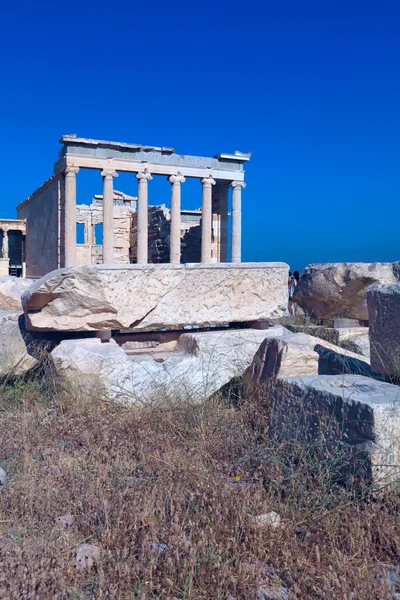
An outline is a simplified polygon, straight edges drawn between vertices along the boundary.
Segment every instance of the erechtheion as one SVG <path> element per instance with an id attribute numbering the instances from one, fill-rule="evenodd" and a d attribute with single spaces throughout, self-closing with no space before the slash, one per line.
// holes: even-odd
<path id="1" fill-rule="evenodd" d="M 245 186 L 243 164 L 250 159 L 250 155 L 239 152 L 218 155 L 212 158 L 176 154 L 175 149 L 89 139 L 68 135 L 61 138 L 62 147 L 52 176 L 30 196 L 17 207 L 18 217 L 26 226 L 26 273 L 28 277 L 40 277 L 52 270 L 82 264 L 133 262 L 144 264 L 151 262 L 228 262 L 228 246 L 231 246 L 231 263 L 241 263 L 241 193 Z M 77 203 L 76 180 L 80 169 L 97 169 L 103 180 L 103 196 L 95 196 L 90 204 Z M 163 205 L 149 208 L 151 197 L 151 180 L 156 176 L 167 177 L 171 185 L 170 210 Z M 202 211 L 182 211 L 181 206 L 181 191 L 187 178 L 199 179 L 199 201 Z M 119 172 L 130 172 L 138 181 L 137 197 L 127 195 L 114 189 L 114 181 Z M 232 188 L 231 241 L 228 244 L 228 196 Z M 102 240 L 96 240 L 95 224 L 102 224 Z M 83 239 L 77 243 L 77 224 L 83 224 Z"/>

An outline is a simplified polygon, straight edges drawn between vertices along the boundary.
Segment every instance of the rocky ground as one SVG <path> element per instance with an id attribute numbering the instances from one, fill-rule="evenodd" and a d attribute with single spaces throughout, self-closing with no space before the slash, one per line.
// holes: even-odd
<path id="1" fill-rule="evenodd" d="M 115 598 L 212 599 L 383 599 L 396 597 L 400 555 L 399 492 L 366 488 L 355 478 L 344 485 L 337 477 L 341 456 L 340 444 L 320 461 L 312 445 L 269 442 L 266 435 L 270 402 L 267 388 L 262 394 L 251 387 L 225 390 L 225 395 L 194 406 L 188 401 L 177 406 L 174 398 L 165 397 L 142 409 L 60 393 L 54 381 L 48 375 L 36 381 L 15 381 L 13 386 L 4 384 L 1 390 L 0 463 L 5 472 L 0 473 L 0 598 L 69 599 Z"/>
<path id="2" fill-rule="evenodd" d="M 183 317 L 171 324 L 176 315 L 176 301 L 168 292 L 170 316 L 160 330 L 155 319 L 150 330 L 112 329 L 108 317 L 131 324 L 133 316 L 123 297 L 113 295 L 113 284 L 83 287 L 81 269 L 58 272 L 34 284 L 24 296 L 22 313 L 21 295 L 28 283 L 5 277 L 0 283 L 0 565 L 0 598 L 87 599 L 91 598 L 191 600 L 366 599 L 400 598 L 400 531 L 397 519 L 400 511 L 399 310 L 400 295 L 398 263 L 310 265 L 297 288 L 293 313 L 282 319 L 281 300 L 287 293 L 284 267 L 276 296 L 276 273 L 264 272 L 266 288 L 257 293 L 257 311 L 248 307 L 248 286 L 216 286 L 210 303 L 201 304 L 200 330 L 189 324 L 197 289 L 194 285 L 190 302 L 183 293 Z M 144 274 L 133 268 L 127 270 L 131 283 Z M 92 267 L 92 277 L 113 271 Z M 50 288 L 55 277 L 57 293 L 53 298 Z M 145 319 L 151 313 L 138 303 Z"/>

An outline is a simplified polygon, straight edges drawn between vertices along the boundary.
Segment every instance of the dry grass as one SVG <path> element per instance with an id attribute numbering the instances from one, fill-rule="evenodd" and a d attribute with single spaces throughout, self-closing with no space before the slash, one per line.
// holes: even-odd
<path id="1" fill-rule="evenodd" d="M 0 465 L 8 472 L 8 483 L 0 492 L 0 599 L 92 599 L 225 599 L 230 593 L 236 600 L 253 599 L 262 580 L 272 582 L 270 567 L 295 598 L 366 600 L 390 598 L 390 589 L 378 576 L 400 561 L 399 495 L 394 491 L 383 497 L 356 488 L 345 489 L 335 483 L 329 462 L 315 462 L 309 448 L 273 447 L 266 441 L 268 398 L 247 392 L 234 409 L 214 400 L 195 407 L 189 403 L 175 407 L 173 401 L 138 409 L 61 395 L 52 387 L 43 390 L 37 382 L 23 383 L 1 387 L 0 424 Z M 70 565 L 73 550 L 84 541 L 99 546 L 102 559 L 89 570 L 80 572 Z M 278 529 L 249 527 L 248 517 L 273 510 L 281 514 L 282 524 Z M 74 515 L 74 524 L 67 530 L 56 524 L 56 517 L 67 514 Z M 150 551 L 147 542 L 160 542 L 169 545 L 165 553 Z"/>

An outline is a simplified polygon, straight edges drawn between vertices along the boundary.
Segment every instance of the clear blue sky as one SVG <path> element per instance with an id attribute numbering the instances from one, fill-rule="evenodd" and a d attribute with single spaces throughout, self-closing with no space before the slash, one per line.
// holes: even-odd
<path id="1" fill-rule="evenodd" d="M 117 1 L 104 3 L 72 0 L 68 2 L 5 2 L 0 23 L 1 88 L 0 99 L 2 180 L 0 202 L 0 217 L 15 217 L 15 206 L 51 175 L 62 134 L 75 133 L 81 136 L 175 147 L 179 153 L 206 155 L 237 150 L 254 153 L 246 169 L 247 187 L 243 194 L 243 260 L 287 261 L 295 269 L 312 262 L 341 261 L 388 261 L 400 259 L 400 86 L 399 53 L 400 5 L 397 1 L 256 1 L 149 2 Z M 101 178 L 96 172 L 89 175 L 78 174 L 79 201 L 101 192 Z M 193 181 L 183 187 L 183 207 L 192 208 L 200 205 L 200 184 Z M 149 191 L 151 204 L 168 199 L 168 183 L 156 180 Z M 133 194 L 136 184 L 132 176 L 121 174 L 116 187 Z"/>

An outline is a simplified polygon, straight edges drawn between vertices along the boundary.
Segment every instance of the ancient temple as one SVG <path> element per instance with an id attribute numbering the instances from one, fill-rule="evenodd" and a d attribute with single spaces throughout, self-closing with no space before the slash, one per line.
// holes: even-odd
<path id="1" fill-rule="evenodd" d="M 236 263 L 241 261 L 241 194 L 244 187 L 244 164 L 251 156 L 237 151 L 232 154 L 219 154 L 212 158 L 177 154 L 175 149 L 80 138 L 70 134 L 59 139 L 62 146 L 51 177 L 17 207 L 18 217 L 26 226 L 26 242 L 24 250 L 27 277 L 39 277 L 57 268 L 82 264 L 133 262 L 144 264 L 148 262 L 226 262 L 230 260 Z M 89 204 L 80 203 L 76 190 L 76 180 L 81 169 L 97 169 L 103 181 L 103 195 L 94 196 Z M 170 208 L 156 200 L 157 206 L 152 205 L 151 180 L 159 176 L 167 177 L 171 185 Z M 186 178 L 199 179 L 199 204 L 201 208 L 197 211 L 186 211 L 181 207 Z M 137 198 L 114 189 L 114 181 L 119 172 L 129 172 L 136 178 L 138 185 Z M 231 232 L 228 231 L 229 202 L 231 202 Z M 228 258 L 228 247 L 232 249 Z"/>

